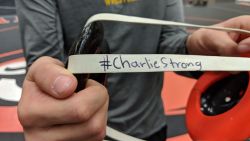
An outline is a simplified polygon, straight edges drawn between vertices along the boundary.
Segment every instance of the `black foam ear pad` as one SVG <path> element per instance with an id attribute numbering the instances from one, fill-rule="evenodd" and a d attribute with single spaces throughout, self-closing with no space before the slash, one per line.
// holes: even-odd
<path id="1" fill-rule="evenodd" d="M 189 135 L 194 140 L 198 140 L 215 141 L 219 140 L 238 141 L 245 140 L 250 137 L 250 124 L 249 120 L 250 112 L 250 89 L 249 78 L 250 72 L 244 72 L 237 74 L 232 74 L 225 72 L 205 72 L 198 80 L 192 90 L 187 104 L 186 111 L 186 123 Z"/>
<path id="2" fill-rule="evenodd" d="M 225 112 L 233 107 L 238 103 L 245 93 L 246 89 L 247 89 L 249 77 L 247 72 L 242 72 L 238 74 L 230 75 L 212 84 L 202 93 L 200 101 L 201 101 L 201 108 L 202 112 L 206 115 L 210 115 L 211 116 L 220 114 Z"/>
<path id="3" fill-rule="evenodd" d="M 98 22 L 94 22 L 90 24 L 82 29 L 79 36 L 75 41 L 71 48 L 70 47 L 69 55 L 84 54 L 97 54 L 106 53 L 106 54 L 110 53 L 108 44 L 107 42 L 104 38 L 104 29 L 102 23 Z M 106 74 L 74 74 L 76 77 L 78 81 L 78 85 L 76 91 L 80 91 L 80 90 L 84 89 L 87 81 L 87 79 L 93 79 L 104 85 L 106 84 Z"/>

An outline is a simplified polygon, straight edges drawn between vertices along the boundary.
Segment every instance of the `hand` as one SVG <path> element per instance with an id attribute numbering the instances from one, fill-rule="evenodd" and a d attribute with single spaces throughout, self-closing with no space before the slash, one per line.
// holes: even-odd
<path id="1" fill-rule="evenodd" d="M 35 62 L 30 68 L 24 81 L 22 95 L 21 99 L 18 105 L 18 117 L 23 127 L 26 141 L 84 141 L 99 141 L 104 138 L 107 119 L 108 97 L 107 90 L 100 84 L 92 80 L 87 80 L 86 89 L 74 94 L 77 84 L 77 80 L 71 73 L 66 70 L 60 61 L 47 57 L 42 57 Z"/>
<path id="2" fill-rule="evenodd" d="M 238 56 L 243 54 L 250 53 L 250 35 L 240 33 L 219 31 L 206 29 L 199 29 L 189 36 L 189 37 L 187 41 L 187 49 L 190 54 L 211 55 L 234 56 Z M 249 30 L 250 30 L 250 16 L 238 16 L 240 17 L 233 18 L 218 24 L 214 26 L 217 26 L 242 29 Z"/>

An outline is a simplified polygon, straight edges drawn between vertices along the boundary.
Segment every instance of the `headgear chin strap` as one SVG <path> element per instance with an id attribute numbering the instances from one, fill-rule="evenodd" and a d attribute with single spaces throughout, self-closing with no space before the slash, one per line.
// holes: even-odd
<path id="1" fill-rule="evenodd" d="M 247 139 L 250 135 L 250 124 L 249 120 L 250 112 L 250 89 L 249 78 L 250 72 L 243 72 L 236 74 L 232 74 L 224 72 L 206 72 L 201 76 L 192 90 L 191 94 L 188 101 L 186 112 L 186 122 L 189 133 L 192 139 L 196 140 L 217 141 L 221 140 L 234 141 L 241 141 Z"/>

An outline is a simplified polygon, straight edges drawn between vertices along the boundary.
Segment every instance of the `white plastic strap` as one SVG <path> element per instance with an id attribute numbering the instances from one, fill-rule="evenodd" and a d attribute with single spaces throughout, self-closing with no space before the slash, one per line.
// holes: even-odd
<path id="1" fill-rule="evenodd" d="M 97 21 L 108 21 L 123 22 L 141 24 L 145 24 L 158 25 L 162 25 L 179 26 L 185 27 L 200 28 L 205 28 L 209 29 L 220 30 L 230 32 L 240 32 L 250 34 L 250 31 L 241 29 L 232 28 L 228 28 L 216 26 L 208 26 L 193 24 L 177 22 L 161 20 L 146 18 L 131 16 L 117 14 L 105 13 L 102 13 L 94 15 L 93 16 L 89 18 L 85 25 L 86 26 L 91 23 Z"/>
<path id="2" fill-rule="evenodd" d="M 139 139 L 125 134 L 112 128 L 107 126 L 106 128 L 106 132 L 107 136 L 111 137 L 111 138 L 116 140 L 119 141 L 144 141 L 146 140 Z"/>
<path id="3" fill-rule="evenodd" d="M 160 54 L 87 54 L 85 55 L 73 55 L 69 57 L 69 63 L 68 68 L 70 72 L 75 73 L 117 73 L 140 72 L 153 72 L 174 71 L 250 71 L 250 58 L 238 57 L 233 57 L 211 56 L 187 55 Z"/>

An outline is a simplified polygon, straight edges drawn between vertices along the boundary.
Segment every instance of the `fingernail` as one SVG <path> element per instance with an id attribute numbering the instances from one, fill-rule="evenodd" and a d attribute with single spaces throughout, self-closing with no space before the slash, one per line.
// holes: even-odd
<path id="1" fill-rule="evenodd" d="M 72 82 L 72 79 L 68 78 L 70 77 L 64 76 L 60 76 L 58 77 L 57 77 L 53 84 L 52 89 L 54 90 L 55 94 L 59 95 L 64 92 L 64 91 L 68 89 Z"/>
<path id="2" fill-rule="evenodd" d="M 245 53 L 250 52 L 250 46 L 249 45 L 241 44 L 238 46 L 238 51 L 241 53 Z"/>

